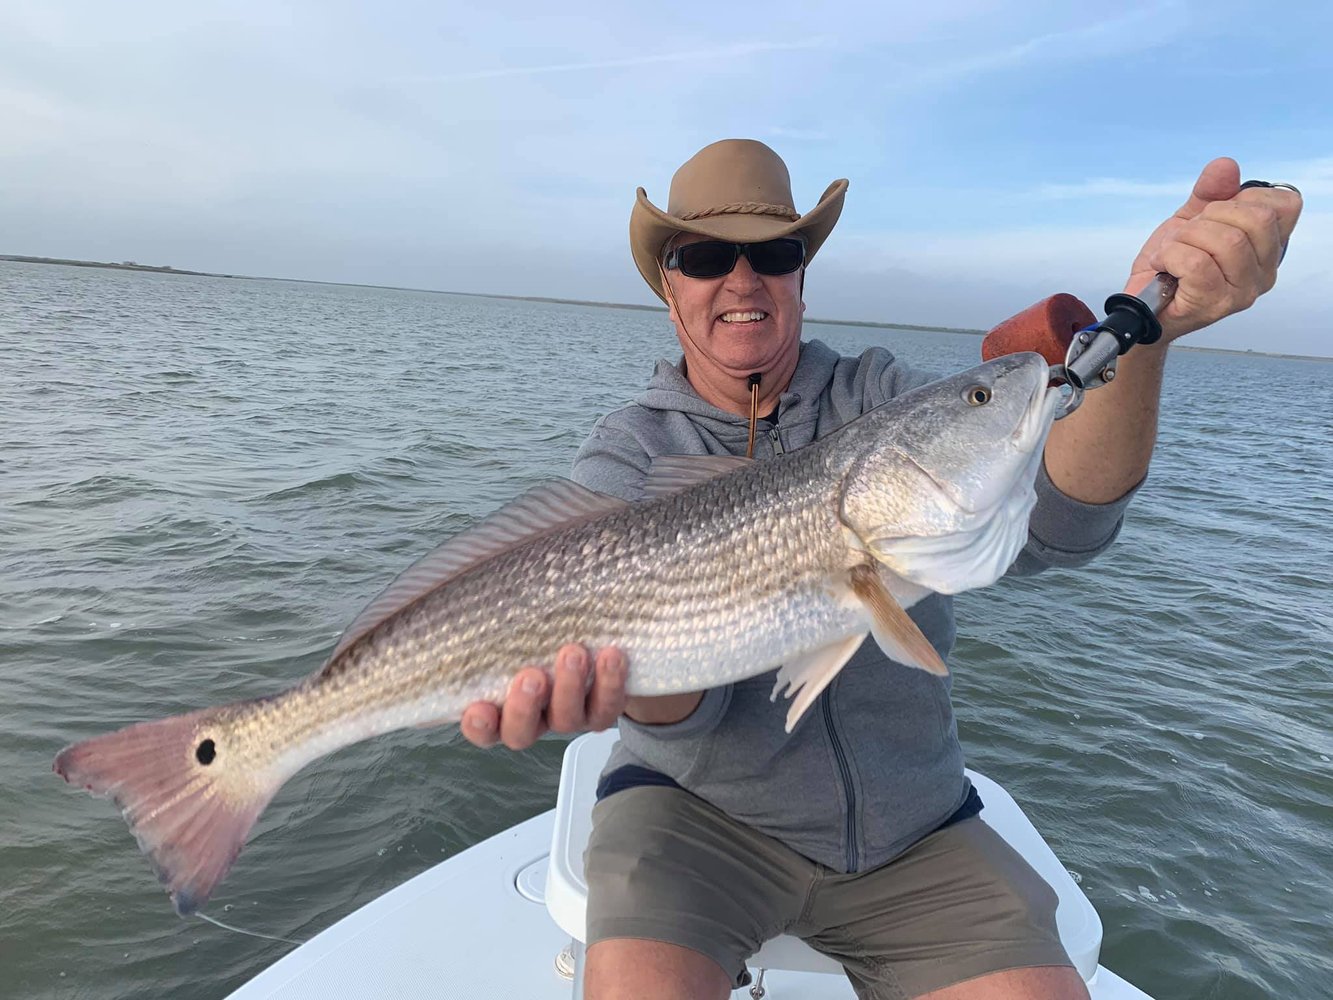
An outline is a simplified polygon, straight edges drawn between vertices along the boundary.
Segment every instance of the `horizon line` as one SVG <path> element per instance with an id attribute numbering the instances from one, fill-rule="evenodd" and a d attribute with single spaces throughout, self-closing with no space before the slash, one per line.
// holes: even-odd
<path id="1" fill-rule="evenodd" d="M 236 280 L 284 282 L 461 296 L 640 311 L 666 312 L 666 306 L 563 298 L 559 297 L 459 291 L 357 282 L 344 282 L 316 279 L 197 271 L 164 265 L 145 265 L 134 262 L 108 262 L 29 255 L 0 254 L 0 262 L 32 263 L 62 266 L 86 267 Z M 979 336 L 985 336 L 989 331 L 977 328 L 920 325 L 896 322 L 805 317 L 802 323 Z M 1333 355 L 1322 356 L 1263 351 L 1253 349 L 1213 347 L 1173 343 L 1174 349 L 1208 353 L 1276 358 L 1285 360 L 1333 362 Z"/>

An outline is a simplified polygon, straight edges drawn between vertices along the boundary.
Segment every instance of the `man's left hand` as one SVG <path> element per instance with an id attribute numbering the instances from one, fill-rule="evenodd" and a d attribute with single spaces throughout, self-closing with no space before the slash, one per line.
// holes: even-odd
<path id="1" fill-rule="evenodd" d="M 1175 297 L 1161 315 L 1163 344 L 1247 308 L 1274 285 L 1279 262 L 1301 212 L 1302 198 L 1292 190 L 1271 188 L 1249 188 L 1241 192 L 1239 167 L 1233 159 L 1223 157 L 1213 160 L 1202 171 L 1187 202 L 1155 230 L 1134 261 L 1125 291 L 1137 294 L 1159 271 L 1171 274 L 1180 281 Z"/>

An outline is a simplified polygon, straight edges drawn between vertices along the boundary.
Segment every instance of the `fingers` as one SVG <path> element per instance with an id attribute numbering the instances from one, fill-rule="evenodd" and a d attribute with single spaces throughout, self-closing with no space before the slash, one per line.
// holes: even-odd
<path id="1" fill-rule="evenodd" d="M 460 729 L 463 735 L 468 741 L 481 748 L 492 747 L 498 740 L 500 712 L 498 707 L 488 702 L 476 702 L 466 708 L 460 722 Z"/>
<path id="2" fill-rule="evenodd" d="M 521 671 L 511 684 L 502 708 L 486 702 L 476 702 L 466 709 L 460 721 L 460 728 L 465 738 L 478 747 L 490 747 L 500 742 L 512 750 L 526 749 L 549 729 L 558 732 L 600 731 L 615 725 L 627 702 L 626 685 L 628 667 L 626 658 L 620 650 L 609 647 L 598 652 L 595 664 L 590 664 L 587 650 L 579 644 L 570 644 L 561 648 L 556 657 L 552 679 L 541 669 L 534 667 Z"/>
<path id="3" fill-rule="evenodd" d="M 555 686 L 548 712 L 550 728 L 557 732 L 601 731 L 614 725 L 625 709 L 627 665 L 623 652 L 610 646 L 598 652 L 595 664 L 589 664 L 587 651 L 581 646 L 569 645 L 562 648 L 557 657 L 555 672 Z"/>
<path id="4" fill-rule="evenodd" d="M 466 708 L 460 720 L 460 731 L 468 741 L 481 748 L 489 748 L 502 741 L 509 749 L 521 750 L 530 746 L 546 731 L 545 714 L 547 679 L 542 669 L 528 668 L 515 677 L 506 696 L 503 708 L 486 701 L 475 702 Z"/>
<path id="5" fill-rule="evenodd" d="M 1204 167 L 1196 181 L 1188 200 L 1175 214 L 1176 218 L 1191 219 L 1200 214 L 1209 204 L 1234 198 L 1240 187 L 1240 174 L 1239 167 L 1235 160 L 1228 157 L 1220 157 L 1211 161 Z"/>
<path id="6" fill-rule="evenodd" d="M 1181 281 L 1175 299 L 1162 318 L 1170 339 L 1245 309 L 1273 286 L 1284 243 L 1280 215 L 1268 201 L 1239 198 L 1207 205 L 1195 218 L 1182 224 L 1150 253 L 1147 260 L 1152 270 L 1169 272 Z"/>
<path id="7" fill-rule="evenodd" d="M 554 688 L 548 711 L 550 727 L 558 733 L 581 731 L 585 727 L 589 674 L 588 654 L 581 645 L 570 644 L 561 648 L 556 656 Z"/>
<path id="8" fill-rule="evenodd" d="M 1251 233 L 1241 227 L 1201 217 L 1180 233 L 1174 241 L 1163 248 L 1165 254 L 1177 243 L 1198 250 L 1209 259 L 1202 268 L 1191 268 L 1187 274 L 1176 274 L 1178 278 L 1205 279 L 1212 292 L 1225 292 L 1226 286 L 1243 297 L 1245 292 L 1257 293 L 1267 289 L 1265 269 L 1275 270 L 1280 247 L 1275 226 L 1259 234 Z"/>
<path id="9" fill-rule="evenodd" d="M 626 689 L 628 666 L 625 655 L 618 649 L 610 647 L 600 650 L 597 656 L 595 681 L 588 698 L 586 728 L 595 731 L 605 730 L 615 725 L 620 716 L 624 713 L 628 699 Z"/>
<path id="10" fill-rule="evenodd" d="M 1251 188 L 1239 193 L 1235 199 L 1237 203 L 1246 205 L 1263 206 L 1274 212 L 1280 241 L 1283 246 L 1289 240 L 1303 209 L 1303 197 L 1297 192 L 1280 188 Z"/>
<path id="11" fill-rule="evenodd" d="M 500 719 L 499 734 L 501 740 L 510 750 L 521 750 L 530 747 L 547 729 L 544 714 L 548 696 L 548 680 L 544 671 L 534 667 L 521 670 L 511 684 Z"/>

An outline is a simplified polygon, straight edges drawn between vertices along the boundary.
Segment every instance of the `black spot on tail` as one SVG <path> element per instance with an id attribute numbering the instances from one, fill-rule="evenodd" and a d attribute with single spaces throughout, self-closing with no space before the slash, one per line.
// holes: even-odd
<path id="1" fill-rule="evenodd" d="M 201 765 L 210 765 L 216 757 L 216 747 L 215 742 L 211 739 L 205 739 L 200 743 L 196 749 L 196 758 Z"/>

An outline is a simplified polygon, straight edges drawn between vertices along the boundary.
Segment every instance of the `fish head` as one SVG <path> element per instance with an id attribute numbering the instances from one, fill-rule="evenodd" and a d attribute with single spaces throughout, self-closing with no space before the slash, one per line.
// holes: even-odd
<path id="1" fill-rule="evenodd" d="M 1028 519 L 1036 500 L 1034 484 L 1059 397 L 1049 386 L 1049 364 L 1037 353 L 1023 353 L 1005 356 L 905 393 L 881 408 L 883 412 L 854 440 L 858 454 L 843 482 L 842 520 L 858 541 L 880 563 L 903 578 L 941 593 L 954 593 L 993 582 L 1006 571 L 1026 542 Z"/>

